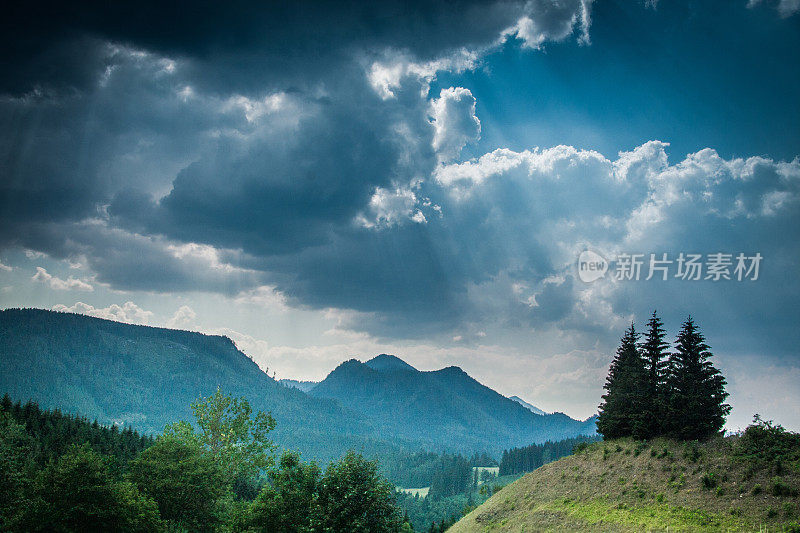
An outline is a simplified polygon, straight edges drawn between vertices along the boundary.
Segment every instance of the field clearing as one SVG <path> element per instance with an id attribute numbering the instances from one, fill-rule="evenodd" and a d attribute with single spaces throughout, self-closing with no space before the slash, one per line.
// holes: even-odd
<path id="1" fill-rule="evenodd" d="M 479 486 L 491 481 L 491 482 L 495 482 L 499 476 L 499 466 L 494 467 L 473 467 L 473 476 L 476 470 L 477 471 L 478 481 Z M 488 472 L 492 479 L 483 479 L 484 473 Z"/>
<path id="2" fill-rule="evenodd" d="M 412 495 L 413 496 L 418 496 L 421 498 L 427 498 L 430 488 L 431 487 L 415 488 L 409 488 L 395 487 L 397 491 Z"/>

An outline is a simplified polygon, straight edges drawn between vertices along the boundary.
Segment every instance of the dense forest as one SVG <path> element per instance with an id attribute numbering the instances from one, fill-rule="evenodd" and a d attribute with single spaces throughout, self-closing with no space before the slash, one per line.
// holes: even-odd
<path id="1" fill-rule="evenodd" d="M 394 488 L 379 472 L 377 464 L 352 451 L 322 469 L 314 463 L 304 463 L 296 453 L 284 452 L 276 462 L 274 455 L 275 447 L 269 435 L 277 423 L 269 413 L 253 412 L 248 400 L 223 395 L 219 389 L 214 395 L 199 399 L 191 405 L 195 420 L 172 423 L 156 438 L 143 437 L 131 429 L 119 430 L 55 411 L 43 411 L 33 402 L 22 405 L 5 396 L 0 404 L 0 528 L 4 531 L 140 531 L 355 532 L 370 533 L 412 531 L 395 501 Z"/>
<path id="2" fill-rule="evenodd" d="M 7 393 L 0 402 L 0 529 L 11 531 L 83 531 L 95 528 L 128 531 L 188 530 L 193 531 L 442 531 L 468 511 L 484 501 L 515 476 L 479 476 L 479 468 L 499 467 L 497 461 L 485 453 L 468 456 L 420 451 L 384 453 L 372 460 L 352 451 L 323 468 L 293 452 L 278 453 L 271 437 L 277 423 L 270 413 L 254 412 L 247 399 L 227 396 L 219 391 L 192 404 L 193 420 L 168 425 L 158 437 L 140 434 L 130 427 L 121 428 L 54 410 L 43 410 L 35 402 L 14 402 Z M 379 514 L 387 520 L 366 522 L 363 527 L 350 525 L 350 512 Z M 367 501 L 352 502 L 353 509 L 343 509 L 339 500 L 355 489 L 369 495 Z M 554 454 L 572 448 L 579 439 L 545 444 Z M 395 487 L 428 487 L 425 497 L 395 491 Z"/>
<path id="3" fill-rule="evenodd" d="M 74 445 L 86 444 L 92 450 L 106 457 L 113 468 L 119 470 L 140 453 L 156 441 L 153 437 L 141 434 L 129 427 L 120 430 L 118 426 L 102 426 L 95 420 L 90 422 L 87 418 L 62 413 L 58 410 L 42 410 L 36 403 L 29 401 L 24 404 L 18 401 L 15 404 L 7 393 L 0 401 L 0 411 L 5 418 L 5 424 L 20 425 L 36 444 L 29 459 L 41 467 L 57 459 Z"/>
<path id="4" fill-rule="evenodd" d="M 541 444 L 536 444 L 504 451 L 499 467 L 499 475 L 503 476 L 529 472 L 533 471 L 543 465 L 573 453 L 574 448 L 583 443 L 598 441 L 600 437 L 578 437 L 554 442 L 549 441 Z"/>

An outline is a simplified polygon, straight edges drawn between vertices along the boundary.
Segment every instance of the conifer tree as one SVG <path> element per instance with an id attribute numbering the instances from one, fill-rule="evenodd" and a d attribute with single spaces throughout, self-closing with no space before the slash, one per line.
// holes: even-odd
<path id="1" fill-rule="evenodd" d="M 630 436 L 637 438 L 645 438 L 644 414 L 647 398 L 643 387 L 646 377 L 646 369 L 637 345 L 639 337 L 632 322 L 630 328 L 625 332 L 610 368 L 604 388 L 607 392 L 602 396 L 603 400 L 597 422 L 598 432 L 608 439 Z"/>
<path id="2" fill-rule="evenodd" d="M 685 440 L 704 439 L 720 432 L 731 407 L 724 403 L 728 395 L 725 391 L 726 382 L 719 370 L 715 368 L 710 360 L 712 354 L 702 335 L 690 316 L 682 327 L 676 339 L 675 352 L 670 355 L 667 385 L 669 396 L 668 411 L 665 418 L 667 433 L 674 437 Z"/>
<path id="3" fill-rule="evenodd" d="M 645 438 L 654 438 L 663 432 L 663 419 L 666 408 L 665 384 L 667 369 L 667 361 L 669 344 L 665 342 L 666 332 L 663 327 L 663 323 L 654 310 L 652 315 L 647 324 L 648 329 L 645 335 L 645 339 L 641 346 L 641 350 L 647 376 L 643 387 L 648 400 L 644 414 Z"/>

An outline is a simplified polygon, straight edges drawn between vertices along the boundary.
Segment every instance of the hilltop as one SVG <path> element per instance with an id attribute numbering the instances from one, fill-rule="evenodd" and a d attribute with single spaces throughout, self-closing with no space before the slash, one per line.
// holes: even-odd
<path id="1" fill-rule="evenodd" d="M 503 489 L 448 530 L 452 533 L 487 531 L 585 531 L 589 532 L 646 531 L 752 531 L 765 527 L 770 531 L 800 531 L 800 507 L 797 493 L 800 488 L 799 447 L 795 438 L 790 461 L 767 461 L 744 457 L 740 454 L 739 435 L 700 443 L 657 439 L 648 444 L 627 439 L 598 442 L 573 455 L 543 466 Z"/>

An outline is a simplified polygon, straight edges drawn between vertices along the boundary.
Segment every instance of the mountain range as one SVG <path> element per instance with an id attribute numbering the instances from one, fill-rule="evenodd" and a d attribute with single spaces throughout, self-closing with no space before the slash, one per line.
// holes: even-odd
<path id="1" fill-rule="evenodd" d="M 593 433 L 594 421 L 580 422 L 560 413 L 540 415 L 478 382 L 461 369 L 453 366 L 434 371 L 420 371 L 395 356 L 382 354 L 363 363 L 354 359 L 342 363 L 323 380 L 309 391 L 309 395 L 322 399 L 333 399 L 344 407 L 367 417 L 374 423 L 381 434 L 390 434 L 403 439 L 420 442 L 429 447 L 436 447 L 444 443 L 458 443 L 463 448 L 499 453 L 505 448 Z"/>
<path id="2" fill-rule="evenodd" d="M 0 394 L 6 392 L 18 400 L 35 399 L 41 406 L 80 414 L 108 423 L 131 425 L 142 432 L 160 432 L 170 421 L 191 420 L 191 402 L 220 388 L 227 394 L 247 397 L 255 410 L 271 410 L 278 423 L 273 438 L 284 447 L 302 451 L 305 457 L 326 461 L 353 447 L 368 454 L 399 450 L 427 449 L 466 453 L 485 451 L 496 455 L 506 448 L 594 432 L 594 420 L 578 421 L 560 413 L 541 415 L 477 382 L 457 366 L 429 372 L 419 371 L 395 356 L 382 354 L 364 363 L 354 360 L 343 362 L 320 383 L 276 381 L 266 374 L 227 337 L 122 323 L 76 314 L 33 309 L 0 310 Z"/>

